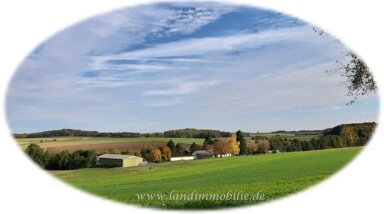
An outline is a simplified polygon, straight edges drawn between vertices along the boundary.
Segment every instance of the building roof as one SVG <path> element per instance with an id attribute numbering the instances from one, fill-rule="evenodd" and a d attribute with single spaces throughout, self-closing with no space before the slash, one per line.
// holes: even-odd
<path id="1" fill-rule="evenodd" d="M 113 154 L 104 154 L 97 157 L 101 158 L 114 159 L 133 159 L 142 158 L 140 157 L 139 157 L 131 155 L 127 155 Z"/>
<path id="2" fill-rule="evenodd" d="M 192 154 L 195 155 L 204 155 L 202 156 L 207 155 L 213 155 L 213 153 L 206 150 L 200 150 L 196 151 Z"/>

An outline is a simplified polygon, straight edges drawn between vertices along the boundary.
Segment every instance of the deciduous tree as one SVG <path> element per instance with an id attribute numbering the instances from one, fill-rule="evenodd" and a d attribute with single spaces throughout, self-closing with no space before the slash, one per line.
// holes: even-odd
<path id="1" fill-rule="evenodd" d="M 234 137 L 231 137 L 229 140 L 228 144 L 229 152 L 230 154 L 234 155 L 238 155 L 240 151 L 239 144 Z"/>
<path id="2" fill-rule="evenodd" d="M 228 142 L 222 141 L 217 141 L 219 142 L 215 142 L 214 147 L 214 153 L 217 155 L 226 154 L 230 153 L 229 144 Z"/>
<path id="3" fill-rule="evenodd" d="M 268 153 L 269 148 L 269 144 L 268 140 L 259 140 L 259 142 L 257 144 L 257 153 L 261 153 L 265 154 Z"/>
<path id="4" fill-rule="evenodd" d="M 352 100 L 347 104 L 353 104 L 357 100 L 359 96 L 361 96 L 372 93 L 376 93 L 377 89 L 377 86 L 372 74 L 367 66 L 364 62 L 358 55 L 351 51 L 347 51 L 342 59 L 336 61 L 339 66 L 331 72 L 336 73 L 340 73 L 342 77 L 346 77 L 347 86 L 348 90 L 348 96 L 352 97 Z M 313 27 L 314 31 L 318 33 L 319 35 L 329 37 L 329 34 L 324 31 L 324 30 L 317 27 Z"/>
<path id="5" fill-rule="evenodd" d="M 161 156 L 163 161 L 169 161 L 171 159 L 172 155 L 172 153 L 169 147 L 168 146 L 164 146 L 159 148 L 161 152 Z"/>
<path id="6" fill-rule="evenodd" d="M 155 149 L 150 152 L 148 157 L 150 161 L 155 162 L 161 162 L 161 153 L 160 149 Z"/>

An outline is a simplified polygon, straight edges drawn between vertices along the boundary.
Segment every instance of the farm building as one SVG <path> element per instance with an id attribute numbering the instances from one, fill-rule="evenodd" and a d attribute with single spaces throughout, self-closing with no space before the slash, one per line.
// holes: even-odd
<path id="1" fill-rule="evenodd" d="M 193 155 L 195 159 L 199 159 L 208 158 L 215 157 L 214 153 L 206 150 L 197 150 L 199 151 L 195 151 L 192 155 Z"/>
<path id="2" fill-rule="evenodd" d="M 125 167 L 138 166 L 143 163 L 143 159 L 140 157 L 129 155 L 109 154 L 104 154 L 97 157 L 97 163 L 98 165 L 116 167 Z"/>
<path id="3" fill-rule="evenodd" d="M 190 160 L 193 160 L 194 158 L 194 156 L 185 156 L 181 157 L 171 157 L 170 161 L 174 162 L 172 161 Z"/>

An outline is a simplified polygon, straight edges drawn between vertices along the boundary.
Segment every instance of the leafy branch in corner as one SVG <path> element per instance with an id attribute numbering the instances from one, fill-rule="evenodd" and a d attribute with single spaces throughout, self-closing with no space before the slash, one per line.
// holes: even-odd
<path id="1" fill-rule="evenodd" d="M 377 86 L 373 76 L 369 69 L 361 58 L 356 54 L 349 50 L 345 55 L 343 60 L 339 60 L 335 62 L 341 66 L 337 68 L 331 73 L 339 73 L 346 78 L 346 83 L 348 91 L 347 94 L 349 96 L 353 99 L 346 104 L 351 105 L 360 97 L 368 94 L 377 92 Z M 313 29 L 318 35 L 323 36 L 329 37 L 330 35 L 322 29 L 317 27 L 313 27 Z M 337 43 L 341 41 L 336 40 Z M 329 71 L 326 72 L 330 73 Z"/>

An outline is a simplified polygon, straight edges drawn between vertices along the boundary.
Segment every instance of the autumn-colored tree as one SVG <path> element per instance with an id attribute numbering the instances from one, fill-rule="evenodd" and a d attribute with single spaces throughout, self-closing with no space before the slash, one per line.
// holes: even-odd
<path id="1" fill-rule="evenodd" d="M 257 153 L 257 149 L 258 149 L 257 143 L 253 142 L 249 142 L 248 144 L 247 142 L 247 150 L 248 154 L 253 155 L 251 154 L 255 154 Z"/>
<path id="2" fill-rule="evenodd" d="M 229 153 L 233 155 L 238 155 L 240 151 L 239 144 L 236 140 L 236 138 L 233 138 L 233 137 L 229 139 L 228 143 Z"/>
<path id="3" fill-rule="evenodd" d="M 156 149 L 152 150 L 149 154 L 149 157 L 148 157 L 150 161 L 155 162 L 161 162 L 161 153 L 160 149 Z"/>
<path id="4" fill-rule="evenodd" d="M 217 155 L 222 154 L 226 154 L 230 153 L 229 142 L 221 141 L 217 141 L 216 143 L 215 141 L 214 148 L 214 153 Z"/>
<path id="5" fill-rule="evenodd" d="M 172 153 L 169 147 L 167 146 L 163 146 L 159 148 L 159 149 L 161 153 L 161 159 L 164 161 L 169 161 L 171 159 L 172 155 Z"/>
<path id="6" fill-rule="evenodd" d="M 259 142 L 257 144 L 257 153 L 264 153 L 264 154 L 268 153 L 268 152 L 270 145 L 269 141 L 267 140 L 259 140 Z"/>

